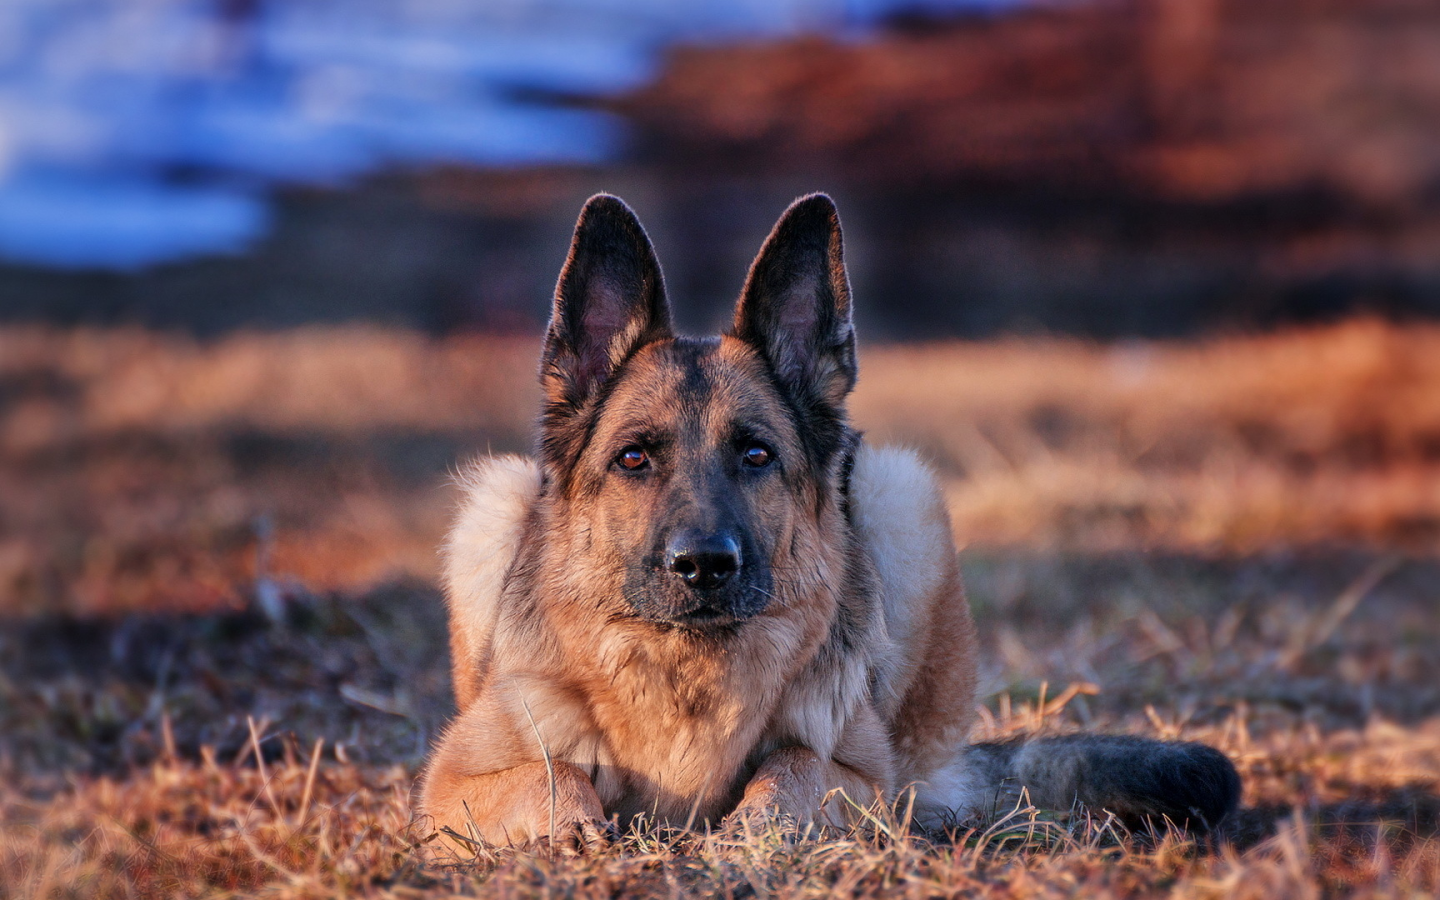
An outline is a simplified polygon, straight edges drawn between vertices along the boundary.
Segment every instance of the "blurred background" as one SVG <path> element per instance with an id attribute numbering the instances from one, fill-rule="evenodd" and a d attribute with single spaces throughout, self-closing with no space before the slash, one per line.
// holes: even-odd
<path id="1" fill-rule="evenodd" d="M 842 201 L 868 337 L 983 337 L 1012 332 L 1151 337 L 1324 319 L 1359 310 L 1409 317 L 1440 312 L 1440 10 L 1424 0 L 1116 0 L 1027 3 L 1016 0 L 800 0 L 672 3 L 659 0 L 10 0 L 0 13 L 0 314 L 5 320 L 153 326 L 209 336 L 234 328 L 351 320 L 400 325 L 438 334 L 475 329 L 532 332 L 542 320 L 565 231 L 580 200 L 600 187 L 624 194 L 654 233 L 688 325 L 709 328 L 732 299 L 745 264 L 785 201 L 823 187 Z"/>
<path id="2" fill-rule="evenodd" d="M 841 206 L 862 342 L 861 380 L 851 411 L 872 440 L 917 446 L 942 473 L 986 650 L 984 691 L 1000 735 L 1026 702 L 1045 721 L 1045 683 L 1091 685 L 1049 722 L 1211 739 L 1243 765 L 1256 836 L 1298 804 L 1330 821 L 1402 820 L 1413 835 L 1440 828 L 1440 324 L 1440 5 L 1426 0 L 6 0 L 0 4 L 0 771 L 31 795 L 163 759 L 244 761 L 252 743 L 276 759 L 320 736 L 362 781 L 398 761 L 411 773 L 449 708 L 436 556 L 455 498 L 449 475 L 476 453 L 527 451 L 536 410 L 535 363 L 550 296 L 582 200 L 603 189 L 629 200 L 655 239 L 682 328 L 708 332 L 724 323 L 754 252 L 792 197 L 825 189 Z M 70 850 L 27 832 L 0 865 L 24 867 Z M 95 855 L 94 873 L 130 879 Z"/>

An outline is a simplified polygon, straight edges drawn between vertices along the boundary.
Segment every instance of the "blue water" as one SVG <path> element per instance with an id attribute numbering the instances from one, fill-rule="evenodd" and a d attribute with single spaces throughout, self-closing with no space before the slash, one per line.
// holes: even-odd
<path id="1" fill-rule="evenodd" d="M 272 190 L 288 184 L 341 185 L 376 169 L 452 163 L 491 166 L 602 162 L 624 152 L 624 124 L 603 113 L 562 108 L 522 99 L 542 92 L 605 95 L 633 89 L 654 76 L 662 49 L 674 41 L 708 41 L 809 32 L 858 33 L 895 8 L 1002 6 L 1006 0 L 608 0 L 0 0 L 0 259 L 63 268 L 135 269 L 199 255 L 241 253 L 268 231 Z"/>

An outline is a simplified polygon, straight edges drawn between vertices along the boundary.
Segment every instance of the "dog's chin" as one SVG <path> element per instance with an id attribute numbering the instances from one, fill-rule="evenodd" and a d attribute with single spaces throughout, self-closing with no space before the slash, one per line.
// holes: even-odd
<path id="1" fill-rule="evenodd" d="M 689 612 L 670 615 L 663 620 L 664 625 L 693 632 L 708 634 L 717 634 L 733 632 L 752 616 L 739 617 L 725 610 L 715 610 L 708 607 Z"/>
<path id="2" fill-rule="evenodd" d="M 637 617 L 661 626 L 703 633 L 722 633 L 734 631 L 764 611 L 764 603 L 757 603 L 753 587 L 738 585 L 733 588 L 698 593 L 684 588 L 627 592 L 627 598 Z"/>

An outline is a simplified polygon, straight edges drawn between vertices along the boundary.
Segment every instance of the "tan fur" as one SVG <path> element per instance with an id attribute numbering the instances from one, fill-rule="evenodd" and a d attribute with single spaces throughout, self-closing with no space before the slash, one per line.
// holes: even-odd
<path id="1" fill-rule="evenodd" d="M 552 758 L 566 761 L 592 780 L 599 805 L 622 818 L 644 812 L 675 822 L 718 820 L 742 799 L 741 814 L 777 804 L 802 820 L 818 814 L 820 797 L 839 787 L 860 803 L 915 782 L 918 810 L 929 819 L 967 812 L 972 799 L 953 774 L 974 712 L 974 634 L 960 585 L 946 511 L 933 474 L 909 451 L 860 447 L 852 476 L 853 514 L 865 555 L 879 578 L 866 648 L 832 660 L 819 653 L 817 628 L 781 620 L 759 630 L 729 658 L 709 658 L 683 636 L 636 636 L 620 624 L 599 630 L 590 622 L 545 621 L 535 628 L 506 618 L 503 587 L 521 536 L 534 522 L 532 505 L 540 490 L 539 465 L 512 456 L 483 461 L 466 474 L 463 511 L 449 542 L 447 580 L 456 653 L 454 677 L 462 713 L 447 732 L 426 771 L 419 810 L 435 824 L 499 842 L 539 836 L 535 824 L 549 819 L 532 805 L 542 740 Z M 580 822 L 593 814 L 593 802 L 567 797 L 556 805 L 560 822 Z"/>

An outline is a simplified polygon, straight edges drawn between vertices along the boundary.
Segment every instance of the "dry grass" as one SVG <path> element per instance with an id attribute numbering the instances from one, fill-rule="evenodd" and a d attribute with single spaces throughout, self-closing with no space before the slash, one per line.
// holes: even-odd
<path id="1" fill-rule="evenodd" d="M 1330 328 L 1187 344 L 1097 346 L 1061 340 L 867 349 L 855 416 L 874 437 L 919 444 L 946 473 L 967 577 L 984 637 L 985 735 L 1092 728 L 1208 740 L 1235 758 L 1246 779 L 1245 808 L 1217 847 L 1121 840 L 1095 820 L 1022 814 L 979 832 L 929 844 L 883 816 L 870 828 L 821 840 L 635 833 L 614 851 L 578 860 L 504 854 L 460 872 L 419 866 L 405 831 L 410 778 L 450 707 L 433 553 L 450 508 L 446 469 L 476 448 L 524 449 L 535 399 L 533 342 L 340 329 L 234 336 L 212 344 L 139 332 L 0 330 L 0 896 L 674 896 L 1416 896 L 1440 891 L 1440 559 L 1440 329 L 1358 321 Z"/>
<path id="2" fill-rule="evenodd" d="M 206 346 L 181 337 L 132 332 L 0 330 L 0 594 L 9 608 L 100 610 L 214 607 L 252 576 L 256 533 L 272 534 L 264 564 L 315 589 L 352 589 L 406 576 L 430 581 L 450 502 L 444 474 L 456 457 L 484 449 L 525 450 L 536 405 L 535 341 L 477 337 L 433 341 L 414 334 L 350 328 L 239 335 Z M 1358 321 L 1324 329 L 1187 344 L 1097 345 L 1061 340 L 868 348 L 853 406 L 858 423 L 878 439 L 922 447 L 948 476 L 958 540 L 976 546 L 1123 551 L 1140 547 L 1240 554 L 1337 541 L 1430 554 L 1440 545 L 1440 328 Z"/>
<path id="3" fill-rule="evenodd" d="M 1379 897 L 1432 893 L 1440 883 L 1440 845 L 1407 837 L 1403 808 L 1394 819 L 1361 826 L 1318 825 L 1302 812 L 1279 820 L 1271 836 L 1242 851 L 1229 846 L 1208 852 L 1172 837 L 1141 847 L 1127 844 L 1106 822 L 1060 821 L 1022 810 L 938 844 L 910 835 L 887 816 L 853 833 L 797 842 L 772 829 L 732 836 L 640 832 L 629 835 L 611 851 L 577 858 L 497 852 L 468 867 L 426 868 L 417 862 L 404 828 L 406 772 L 322 764 L 312 784 L 304 758 L 258 769 L 229 766 L 160 763 L 124 781 L 85 781 L 47 807 L 9 797 L 2 874 L 15 896 L 185 896 L 256 894 L 290 897 L 400 897 L 452 895 L 614 897 L 618 896 L 823 897 L 1074 896 L 1307 897 L 1363 885 Z M 1298 762 L 1324 765 L 1325 747 Z"/>
<path id="4" fill-rule="evenodd" d="M 1116 549 L 1150 546 L 1241 552 L 1340 540 L 1432 552 L 1440 547 L 1440 330 L 1433 326 L 1397 327 L 1366 319 L 1328 328 L 1187 344 L 1135 343 L 1104 347 L 1071 341 L 1017 341 L 983 345 L 878 348 L 867 355 L 855 418 L 879 437 L 921 445 L 948 471 L 958 475 L 950 492 L 960 537 L 976 542 Z"/>
<path id="5" fill-rule="evenodd" d="M 471 868 L 424 868 L 413 854 L 406 818 L 409 769 L 401 764 L 357 762 L 327 743 L 256 734 L 222 755 L 206 744 L 194 755 L 161 739 L 154 760 L 113 776 L 70 774 L 63 788 L 39 791 L 19 779 L 3 788 L 0 828 L 0 878 L 14 896 L 47 897 L 252 895 L 307 897 L 452 895 L 604 897 L 666 895 L 817 897 L 840 896 L 1096 896 L 1258 897 L 1335 895 L 1403 896 L 1440 890 L 1440 801 L 1433 788 L 1440 761 L 1440 720 L 1405 728 L 1376 719 L 1361 727 L 1325 731 L 1297 716 L 1282 724 L 1239 707 L 1212 724 L 1194 726 L 1165 711 L 1140 731 L 1212 741 L 1235 759 L 1247 778 L 1247 808 L 1219 848 L 1199 848 L 1181 841 L 1127 842 L 1104 822 L 1016 812 L 937 843 L 906 832 L 889 815 L 851 834 L 795 843 L 772 831 L 740 836 L 634 833 L 611 851 L 577 859 L 488 852 Z M 1020 700 L 1001 704 L 984 729 L 991 736 L 1076 726 L 1072 710 Z"/>

